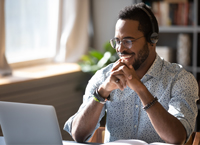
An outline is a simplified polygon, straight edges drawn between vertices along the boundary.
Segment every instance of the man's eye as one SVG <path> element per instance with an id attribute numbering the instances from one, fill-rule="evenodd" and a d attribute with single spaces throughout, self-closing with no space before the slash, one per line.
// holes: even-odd
<path id="1" fill-rule="evenodd" d="M 124 40 L 124 44 L 131 44 L 133 42 L 130 40 Z"/>
<path id="2" fill-rule="evenodd" d="M 115 40 L 117 44 L 120 44 L 120 41 L 119 40 Z"/>

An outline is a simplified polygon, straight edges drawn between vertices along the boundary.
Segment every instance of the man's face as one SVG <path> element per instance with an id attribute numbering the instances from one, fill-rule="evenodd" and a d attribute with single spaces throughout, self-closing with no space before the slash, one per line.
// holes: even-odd
<path id="1" fill-rule="evenodd" d="M 119 57 L 129 64 L 132 64 L 135 70 L 136 70 L 146 63 L 145 62 L 147 59 L 149 55 L 149 50 L 147 42 L 145 38 L 143 33 L 142 32 L 138 30 L 139 24 L 139 22 L 138 21 L 128 20 L 123 20 L 119 19 L 116 24 L 115 34 L 115 38 L 119 39 L 121 41 L 124 39 L 128 39 L 133 40 L 132 43 L 132 47 L 130 49 L 125 47 L 122 43 L 119 46 L 116 50 L 119 55 Z M 134 41 L 136 39 L 138 40 Z M 138 39 L 136 38 L 140 38 Z"/>

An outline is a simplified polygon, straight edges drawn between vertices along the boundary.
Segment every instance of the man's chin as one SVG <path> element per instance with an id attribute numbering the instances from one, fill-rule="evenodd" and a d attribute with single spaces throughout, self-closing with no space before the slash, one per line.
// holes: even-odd
<path id="1" fill-rule="evenodd" d="M 135 71 L 139 69 L 140 66 L 141 65 L 136 63 L 132 65 L 135 70 Z"/>

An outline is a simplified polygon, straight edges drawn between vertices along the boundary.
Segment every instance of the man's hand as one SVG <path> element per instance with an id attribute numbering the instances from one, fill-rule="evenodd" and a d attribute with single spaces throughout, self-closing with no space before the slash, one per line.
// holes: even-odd
<path id="1" fill-rule="evenodd" d="M 123 60 L 119 59 L 114 65 L 113 69 L 112 70 L 111 77 L 112 75 L 119 79 L 119 82 L 116 84 L 118 84 L 118 88 L 120 88 L 122 90 L 121 88 L 125 88 L 128 85 L 131 89 L 136 90 L 139 84 L 141 84 L 140 80 L 137 74 L 136 73 L 136 72 L 132 65 L 127 62 Z"/>
<path id="2" fill-rule="evenodd" d="M 99 92 L 102 97 L 107 97 L 110 93 L 112 91 L 116 89 L 125 90 L 123 89 L 127 87 L 125 86 L 129 86 L 132 89 L 136 91 L 137 87 L 141 86 L 138 84 L 143 84 L 140 81 L 139 77 L 137 76 L 136 72 L 131 64 L 127 64 L 129 63 L 121 59 L 119 59 L 119 60 L 115 62 L 110 75 L 105 81 L 99 88 Z"/>
<path id="3" fill-rule="evenodd" d="M 110 76 L 105 80 L 99 88 L 99 92 L 102 97 L 108 96 L 110 93 L 112 91 L 119 88 L 119 89 L 123 90 L 125 88 L 126 84 L 126 79 L 123 72 L 116 69 L 117 70 L 114 70 L 112 69 Z M 114 68 L 118 68 L 120 64 L 121 65 L 122 65 L 120 61 L 122 60 L 118 59 L 120 60 L 116 61 L 113 67 Z M 104 91 L 101 91 L 102 90 Z"/>

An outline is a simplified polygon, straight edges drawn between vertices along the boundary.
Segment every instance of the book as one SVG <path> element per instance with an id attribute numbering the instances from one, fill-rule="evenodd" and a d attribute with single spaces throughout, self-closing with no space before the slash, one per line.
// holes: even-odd
<path id="1" fill-rule="evenodd" d="M 130 139 L 126 140 L 118 140 L 113 142 L 105 143 L 105 145 L 173 145 L 171 144 L 158 142 L 150 143 L 149 144 L 144 141 L 135 139 Z"/>
<path id="2" fill-rule="evenodd" d="M 161 1 L 152 1 L 151 4 L 152 10 L 158 22 L 159 26 L 168 26 L 175 25 L 184 26 L 193 25 L 194 23 L 194 8 L 193 1 L 185 0 L 165 0 Z"/>
<path id="3" fill-rule="evenodd" d="M 175 53 L 175 49 L 172 48 L 167 46 L 156 46 L 156 50 L 157 54 L 165 60 L 172 63 L 173 62 L 175 62 L 175 57 L 176 59 Z"/>
<path id="4" fill-rule="evenodd" d="M 178 35 L 177 46 L 177 63 L 178 63 L 184 66 L 188 66 L 191 65 L 191 56 L 190 58 L 191 54 L 192 46 L 190 45 L 192 45 L 191 41 L 190 34 L 180 34 Z"/>

